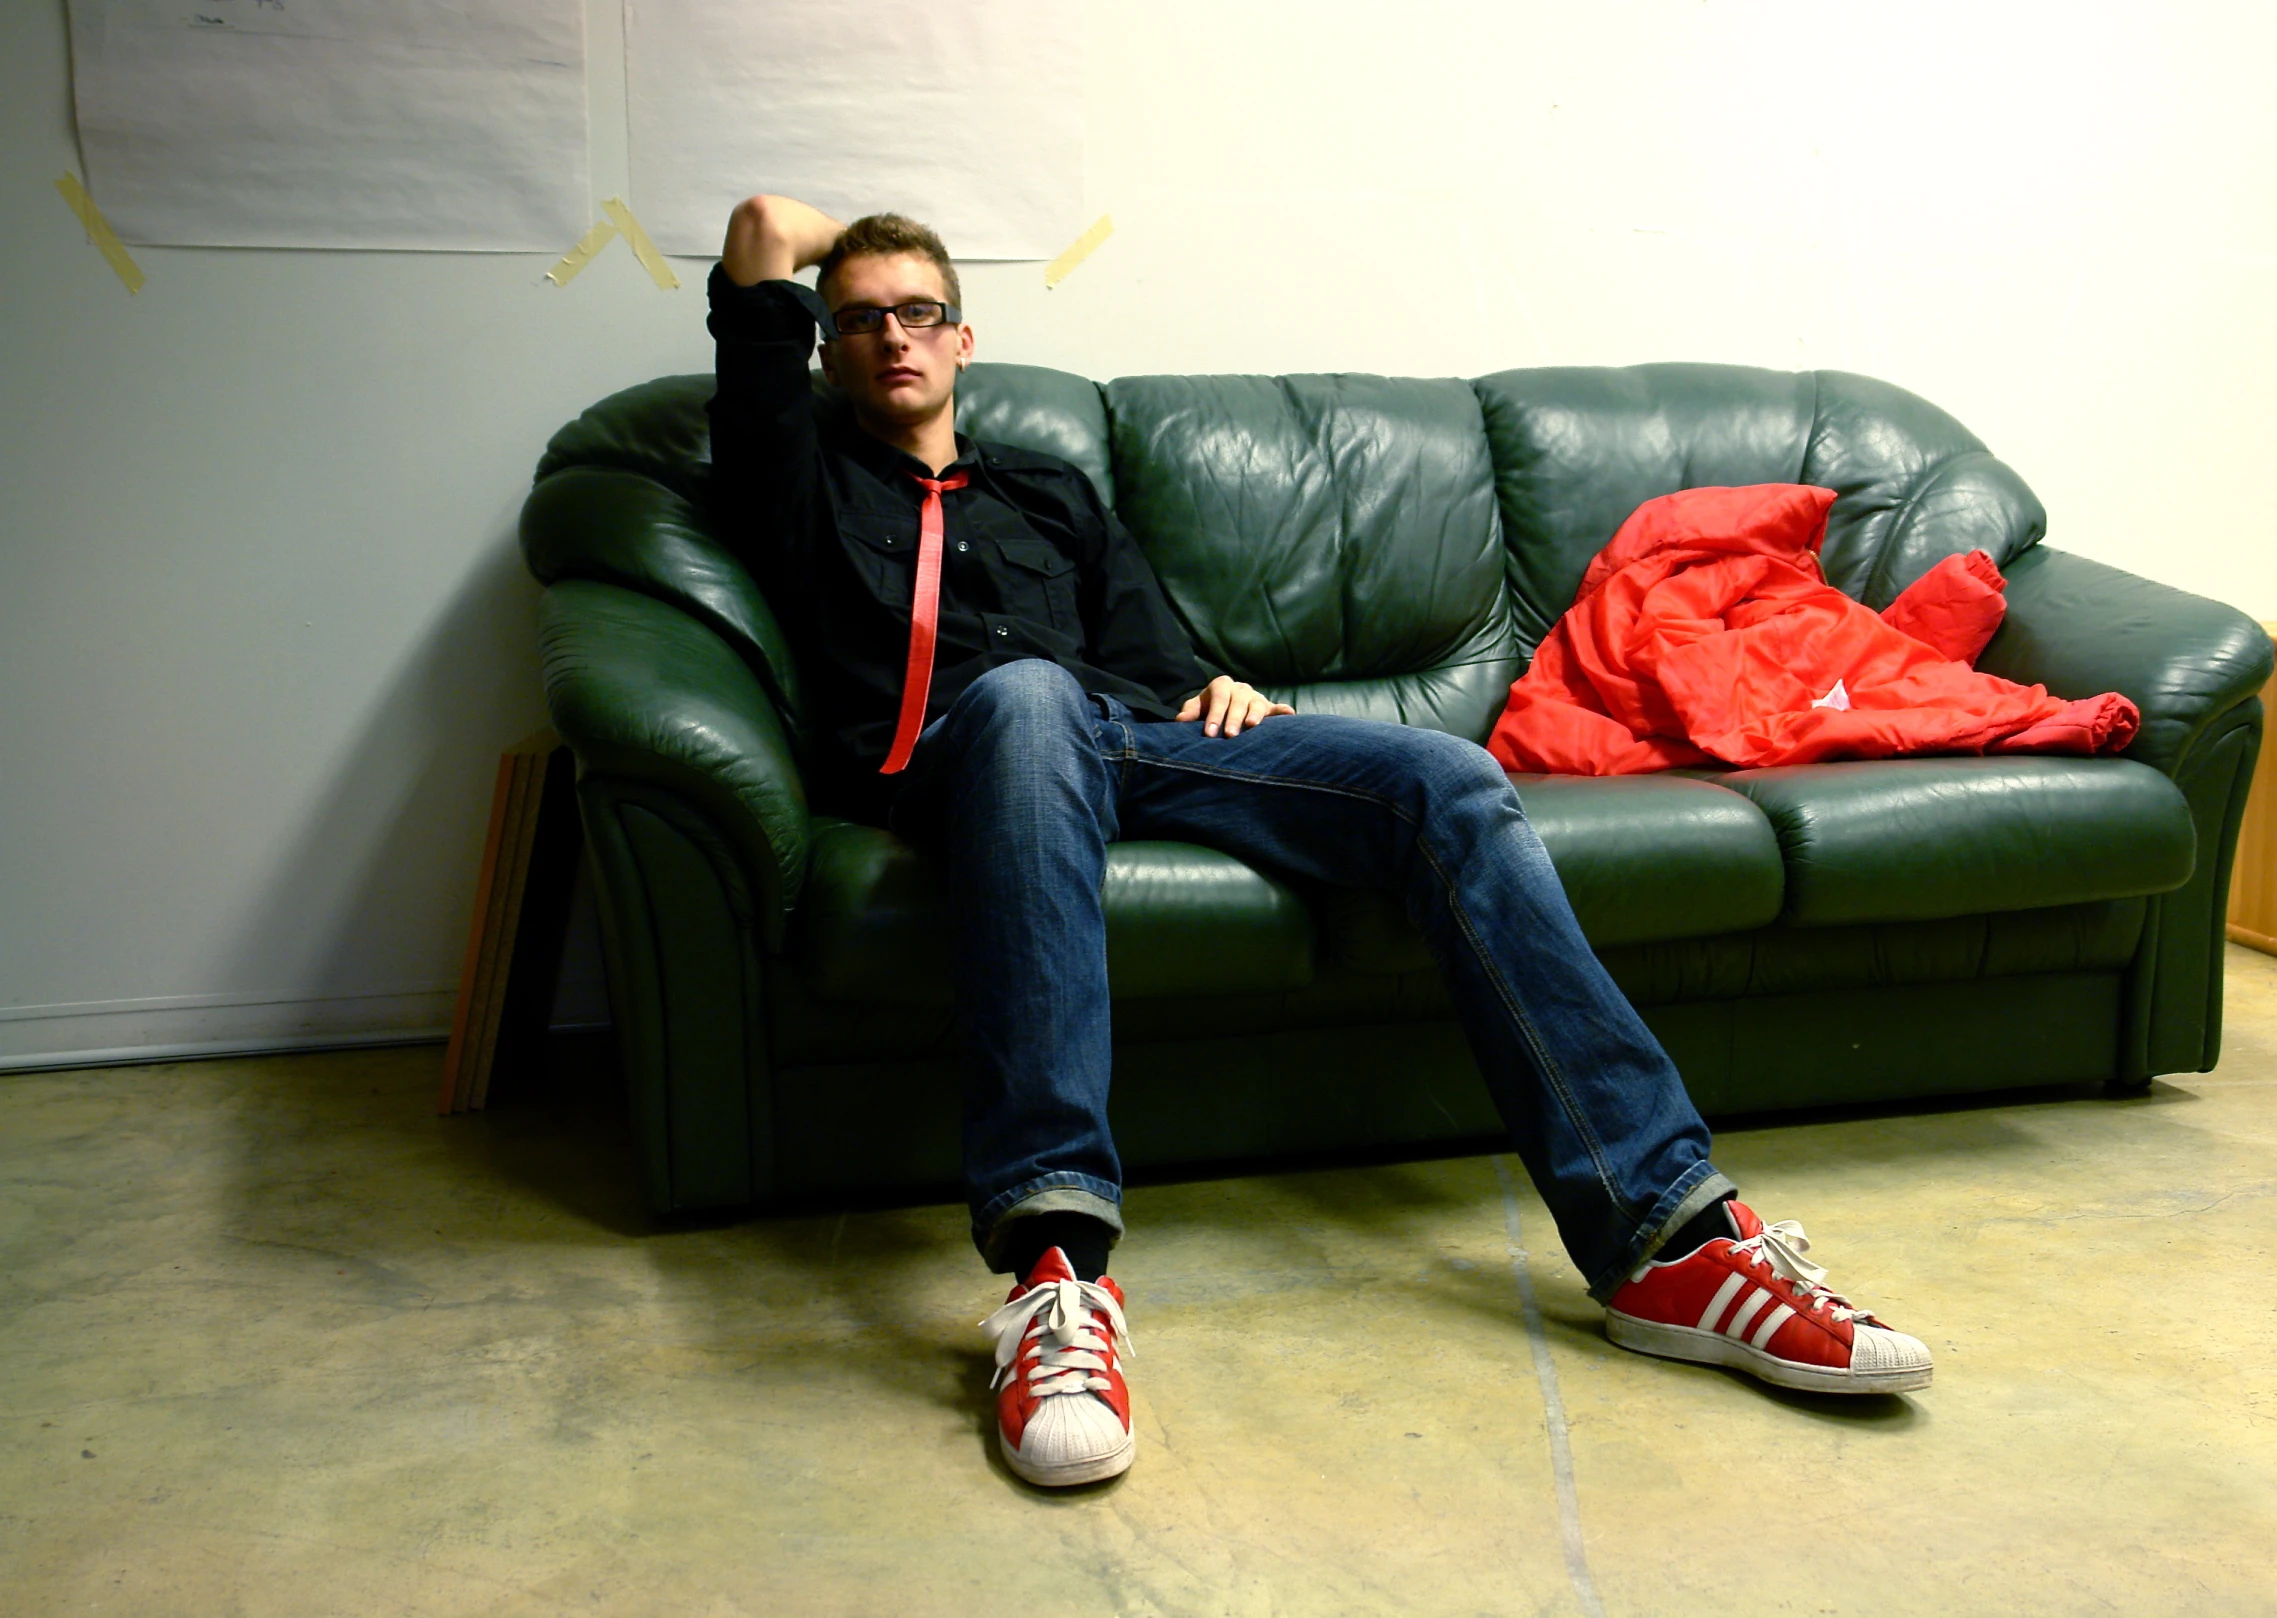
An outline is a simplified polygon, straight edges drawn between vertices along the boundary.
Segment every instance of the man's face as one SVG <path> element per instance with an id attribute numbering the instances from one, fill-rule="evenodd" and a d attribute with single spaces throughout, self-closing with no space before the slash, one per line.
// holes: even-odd
<path id="1" fill-rule="evenodd" d="M 962 323 L 907 329 L 890 313 L 876 332 L 841 336 L 820 346 L 824 374 L 845 393 L 860 418 L 885 426 L 907 426 L 930 419 L 951 399 L 958 370 L 973 355 L 974 339 L 971 327 Z M 856 305 L 890 309 L 915 301 L 947 301 L 947 290 L 938 268 L 926 258 L 911 254 L 849 257 L 819 290 L 833 314 Z"/>

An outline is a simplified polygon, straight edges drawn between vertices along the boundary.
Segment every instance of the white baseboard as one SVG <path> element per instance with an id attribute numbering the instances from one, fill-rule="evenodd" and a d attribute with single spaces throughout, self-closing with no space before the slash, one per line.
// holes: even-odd
<path id="1" fill-rule="evenodd" d="M 447 1037 L 456 988 L 445 986 L 331 997 L 272 995 L 200 995 L 0 1008 L 0 1072 L 119 1064 L 260 1053 L 439 1041 Z"/>

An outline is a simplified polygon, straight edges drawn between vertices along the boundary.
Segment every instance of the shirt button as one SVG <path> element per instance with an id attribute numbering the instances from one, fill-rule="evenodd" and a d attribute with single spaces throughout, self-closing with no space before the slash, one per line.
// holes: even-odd
<path id="1" fill-rule="evenodd" d="M 960 540 L 955 547 L 960 553 L 969 551 L 970 547 L 968 542 Z"/>
<path id="2" fill-rule="evenodd" d="M 995 628 L 996 635 L 1001 638 L 1007 638 L 1009 635 L 1009 630 L 1007 626 L 1000 625 Z"/>

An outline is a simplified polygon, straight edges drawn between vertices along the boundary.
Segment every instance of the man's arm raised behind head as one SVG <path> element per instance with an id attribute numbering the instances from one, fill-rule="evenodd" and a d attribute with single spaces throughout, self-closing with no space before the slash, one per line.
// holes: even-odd
<path id="1" fill-rule="evenodd" d="M 710 329 L 716 340 L 716 393 L 708 405 L 712 451 L 711 503 L 722 537 L 770 592 L 796 592 L 801 586 L 822 495 L 809 367 L 816 336 L 816 303 L 804 287 L 776 285 L 824 257 L 843 230 L 836 221 L 795 199 L 761 195 L 745 200 L 732 213 L 720 264 L 709 283 Z"/>
<path id="2" fill-rule="evenodd" d="M 845 226 L 810 205 L 788 197 L 759 193 L 738 204 L 731 215 L 720 262 L 726 274 L 736 285 L 748 287 L 764 280 L 789 279 L 798 271 L 820 263 L 844 231 Z"/>

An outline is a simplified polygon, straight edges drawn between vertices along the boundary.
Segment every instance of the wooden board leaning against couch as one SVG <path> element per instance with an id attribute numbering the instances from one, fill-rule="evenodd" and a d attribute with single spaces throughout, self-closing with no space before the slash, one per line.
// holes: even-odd
<path id="1" fill-rule="evenodd" d="M 2265 745 L 2260 755 L 2240 829 L 2227 908 L 2227 935 L 2231 940 L 2277 955 L 2277 779 L 2277 750 Z M 2260 694 L 2265 708 L 2277 707 L 2277 677 Z M 2277 622 L 2264 622 L 2262 627 L 2277 641 Z"/>

